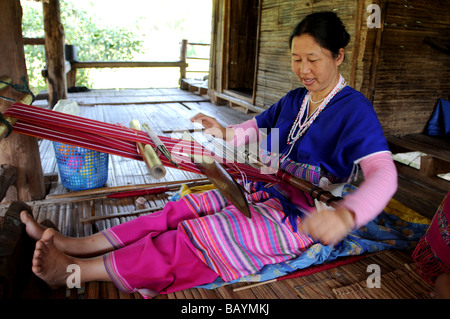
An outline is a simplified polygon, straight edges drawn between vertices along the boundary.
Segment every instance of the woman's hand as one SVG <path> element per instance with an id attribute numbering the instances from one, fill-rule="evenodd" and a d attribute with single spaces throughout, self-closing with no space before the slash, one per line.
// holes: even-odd
<path id="1" fill-rule="evenodd" d="M 198 113 L 194 117 L 190 118 L 191 122 L 196 122 L 202 124 L 205 128 L 205 133 L 210 134 L 218 138 L 221 138 L 225 140 L 229 140 L 233 138 L 234 138 L 234 132 L 232 129 L 228 130 L 223 126 L 214 118 L 206 115 L 202 113 Z"/>
<path id="2" fill-rule="evenodd" d="M 329 210 L 327 209 L 314 213 L 310 216 L 302 220 L 299 230 L 300 231 L 310 236 L 315 240 L 317 240 L 326 245 L 332 244 L 333 245 L 344 239 L 354 226 L 354 214 L 343 207 L 340 207 L 335 210 Z"/>

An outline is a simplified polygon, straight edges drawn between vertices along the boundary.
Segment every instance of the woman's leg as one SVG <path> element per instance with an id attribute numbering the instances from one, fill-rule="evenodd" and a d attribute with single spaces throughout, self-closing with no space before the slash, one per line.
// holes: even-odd
<path id="1" fill-rule="evenodd" d="M 138 292 L 145 298 L 152 298 L 157 295 L 169 293 L 212 282 L 219 276 L 212 269 L 207 266 L 199 256 L 196 250 L 183 231 L 179 228 L 175 230 L 169 230 L 155 237 L 148 236 L 132 244 L 106 254 L 103 258 L 106 269 L 110 277 L 117 288 L 126 293 Z"/>
<path id="2" fill-rule="evenodd" d="M 214 281 L 218 275 L 213 271 L 200 259 L 184 234 L 177 230 L 170 230 L 154 238 L 149 236 L 133 244 L 98 257 L 86 259 L 68 256 L 58 250 L 54 243 L 56 231 L 52 229 L 46 229 L 43 234 L 41 239 L 37 241 L 32 263 L 32 269 L 34 273 L 51 287 L 56 288 L 66 285 L 70 272 L 67 268 L 71 265 L 78 265 L 80 270 L 80 284 L 92 281 L 112 281 L 121 290 L 127 293 L 138 291 L 146 298 L 151 298 L 162 293 L 168 293 L 189 288 Z"/>
<path id="3" fill-rule="evenodd" d="M 60 251 L 55 244 L 56 234 L 59 234 L 54 230 L 49 228 L 43 232 L 41 239 L 37 241 L 32 261 L 32 270 L 36 275 L 47 283 L 50 287 L 55 288 L 66 285 L 69 274 L 67 266 L 75 264 L 80 267 L 80 282 L 97 281 L 111 281 L 105 268 L 102 256 L 88 259 L 75 258 L 67 255 Z"/>
<path id="4" fill-rule="evenodd" d="M 74 238 L 65 236 L 60 233 L 55 233 L 53 242 L 57 249 L 68 255 L 78 257 L 88 257 L 97 256 L 132 243 L 148 235 L 155 236 L 169 229 L 176 229 L 179 222 L 183 220 L 195 218 L 212 212 L 207 209 L 218 208 L 204 205 L 205 198 L 212 196 L 219 199 L 214 200 L 221 207 L 227 202 L 213 192 L 213 194 L 189 195 L 190 201 L 185 199 L 174 202 L 168 202 L 165 206 L 163 210 L 137 218 L 131 221 L 119 225 L 100 233 L 85 237 Z M 22 211 L 20 216 L 22 221 L 26 226 L 26 230 L 29 236 L 36 240 L 40 240 L 46 228 L 38 224 L 26 211 Z M 195 209 L 191 208 L 194 204 Z"/>
<path id="5" fill-rule="evenodd" d="M 204 263 L 198 256 L 184 233 L 174 230 L 182 220 L 191 219 L 214 213 L 229 203 L 217 192 L 211 191 L 200 195 L 186 196 L 187 200 L 181 200 L 177 202 L 169 202 L 162 211 L 141 217 L 88 237 L 75 238 L 67 237 L 51 229 L 46 229 L 40 225 L 29 215 L 25 212 L 21 212 L 21 220 L 25 223 L 28 235 L 38 241 L 36 247 L 33 259 L 33 272 L 53 287 L 64 285 L 68 276 L 67 267 L 71 264 L 77 264 L 81 271 L 81 281 L 85 282 L 94 280 L 109 281 L 113 280 L 118 287 L 125 291 L 139 291 L 146 297 L 161 293 L 179 290 L 211 282 L 217 278 L 217 274 L 208 267 Z M 75 257 L 98 256 L 98 258 L 86 259 L 75 258 Z"/>
<path id="6" fill-rule="evenodd" d="M 114 249 L 114 248 L 106 238 L 100 233 L 85 237 L 75 238 L 65 236 L 58 232 L 54 231 L 52 232 L 52 245 L 63 253 L 72 256 L 83 257 L 98 256 Z M 32 238 L 39 241 L 42 237 L 47 228 L 37 223 L 26 211 L 22 211 L 20 215 L 21 220 L 26 226 L 27 234 Z"/>

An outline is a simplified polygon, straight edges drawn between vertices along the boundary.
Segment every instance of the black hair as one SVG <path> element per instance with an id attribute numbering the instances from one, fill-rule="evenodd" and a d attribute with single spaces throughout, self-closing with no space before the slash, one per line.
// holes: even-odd
<path id="1" fill-rule="evenodd" d="M 340 18 L 333 12 L 316 12 L 308 15 L 296 25 L 291 34 L 289 40 L 289 45 L 292 49 L 292 41 L 294 37 L 304 34 L 310 34 L 320 46 L 331 51 L 334 57 L 337 57 L 340 49 L 346 47 L 350 40 L 350 36 Z"/>

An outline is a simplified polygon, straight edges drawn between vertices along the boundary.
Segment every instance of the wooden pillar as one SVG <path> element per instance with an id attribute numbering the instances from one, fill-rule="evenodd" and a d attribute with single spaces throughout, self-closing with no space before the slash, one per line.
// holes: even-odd
<path id="1" fill-rule="evenodd" d="M 16 168 L 17 172 L 16 182 L 14 186 L 17 190 L 17 199 L 24 201 L 36 199 L 42 199 L 45 195 L 44 181 L 40 157 L 39 149 L 36 138 L 20 134 L 13 133 L 8 137 L 0 140 L 0 164 L 7 164 Z M 11 78 L 12 82 L 22 84 L 22 78 L 28 80 L 22 36 L 22 29 L 21 25 L 22 15 L 22 9 L 20 4 L 20 0 L 0 0 L 0 75 L 7 75 Z M 5 110 L 13 103 L 0 99 L 0 113 Z M 14 99 L 16 99 L 22 94 L 16 94 L 13 89 L 8 89 L 8 92 L 2 94 Z"/>
<path id="2" fill-rule="evenodd" d="M 48 3 L 43 1 L 44 30 L 45 28 L 45 44 L 47 68 L 48 72 L 47 81 L 47 88 L 49 96 L 49 106 L 52 107 L 61 99 L 67 99 L 67 82 L 65 68 L 64 35 L 64 29 L 61 21 L 59 0 L 49 0 Z"/>
<path id="3" fill-rule="evenodd" d="M 184 63 L 183 64 L 180 68 L 180 78 L 179 82 L 181 88 L 182 85 L 182 80 L 186 78 L 186 70 L 187 52 L 187 46 L 188 40 L 184 39 L 183 39 L 181 43 L 180 56 L 180 62 Z"/>

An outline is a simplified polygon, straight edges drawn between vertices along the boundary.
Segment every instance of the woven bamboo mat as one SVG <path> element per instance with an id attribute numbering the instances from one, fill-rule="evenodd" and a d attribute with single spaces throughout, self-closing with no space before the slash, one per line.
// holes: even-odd
<path id="1" fill-rule="evenodd" d="M 403 267 L 405 268 L 398 269 L 383 275 L 381 282 L 380 288 L 369 288 L 366 281 L 363 281 L 339 288 L 331 289 L 338 299 L 427 299 L 431 298 L 430 293 L 430 287 L 409 267 Z"/>

